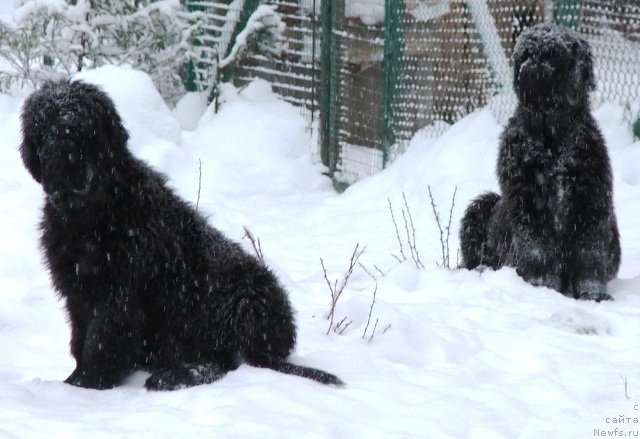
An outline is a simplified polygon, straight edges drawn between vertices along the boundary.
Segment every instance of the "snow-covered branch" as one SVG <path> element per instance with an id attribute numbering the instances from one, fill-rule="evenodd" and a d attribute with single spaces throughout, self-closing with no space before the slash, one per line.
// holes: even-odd
<path id="1" fill-rule="evenodd" d="M 121 65 L 126 64 L 149 73 L 165 98 L 172 100 L 182 93 L 181 71 L 188 60 L 195 57 L 190 42 L 202 17 L 201 12 L 184 12 L 178 0 L 143 0 L 133 3 L 125 0 L 103 1 L 78 0 L 73 4 L 60 0 L 53 1 L 27 0 L 15 11 L 13 24 L 0 23 L 0 56 L 9 62 L 10 69 L 2 73 L 3 85 L 13 82 L 30 83 L 34 85 L 44 77 L 74 73 L 83 69 L 109 64 Z"/>
<path id="2" fill-rule="evenodd" d="M 221 70 L 237 60 L 244 53 L 249 51 L 276 56 L 280 55 L 284 49 L 284 42 L 283 33 L 285 29 L 285 24 L 277 13 L 275 5 L 260 5 L 250 17 L 245 28 L 237 35 L 235 42 L 228 55 L 219 62 L 218 67 Z"/>

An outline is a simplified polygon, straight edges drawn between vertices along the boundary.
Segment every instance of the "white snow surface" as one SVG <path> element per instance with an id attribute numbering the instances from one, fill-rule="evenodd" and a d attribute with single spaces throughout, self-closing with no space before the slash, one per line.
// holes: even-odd
<path id="1" fill-rule="evenodd" d="M 252 252 L 243 230 L 246 225 L 260 240 L 266 260 L 288 290 L 297 318 L 300 339 L 291 361 L 333 372 L 348 384 L 343 389 L 244 365 L 215 383 L 172 392 L 147 392 L 143 387 L 145 372 L 136 373 L 122 387 L 104 391 L 75 388 L 62 382 L 74 368 L 63 306 L 54 293 L 40 257 L 37 226 L 43 193 L 21 164 L 19 111 L 27 90 L 20 96 L 0 96 L 0 438 L 299 438 L 558 439 L 595 437 L 595 431 L 619 431 L 638 436 L 640 406 L 640 142 L 634 141 L 620 107 L 605 104 L 594 112 L 608 142 L 615 175 L 615 199 L 624 255 L 618 279 L 608 284 L 614 302 L 599 303 L 575 301 L 549 289 L 529 286 L 512 269 L 478 272 L 440 267 L 441 245 L 428 194 L 430 186 L 443 224 L 447 224 L 453 192 L 457 188 L 449 245 L 455 266 L 459 221 L 469 200 L 483 191 L 496 188 L 494 162 L 501 128 L 487 109 L 472 113 L 434 141 L 418 133 L 405 153 L 386 170 L 351 186 L 344 194 L 335 193 L 322 165 L 314 162 L 315 148 L 297 109 L 279 99 L 265 82 L 257 81 L 240 91 L 227 89 L 218 115 L 208 108 L 198 120 L 187 120 L 202 113 L 202 100 L 189 96 L 173 114 L 160 100 L 147 75 L 125 68 L 108 67 L 83 73 L 82 79 L 102 85 L 115 101 L 132 135 L 130 150 L 169 176 L 171 184 L 186 200 L 196 203 L 201 168 L 200 208 L 212 224 Z M 330 280 L 342 278 L 356 243 L 367 247 L 337 305 L 336 318 L 351 323 L 342 334 L 327 333 L 330 295 L 320 262 L 322 257 Z M 404 194 L 411 210 L 418 252 L 426 268 L 418 270 L 411 260 L 400 263 L 391 255 L 400 255 L 388 202 L 393 208 L 407 256 L 402 210 Z M 363 339 L 374 292 L 376 297 L 367 334 Z"/>
<path id="2" fill-rule="evenodd" d="M 361 0 L 357 1 L 349 1 L 345 3 L 345 17 L 358 17 L 366 25 L 374 25 L 384 21 L 385 15 L 385 4 L 384 0 Z"/>

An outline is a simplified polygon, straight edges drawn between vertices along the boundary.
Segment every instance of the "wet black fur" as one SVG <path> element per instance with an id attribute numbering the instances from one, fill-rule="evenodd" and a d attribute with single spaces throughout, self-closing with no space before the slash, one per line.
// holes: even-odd
<path id="1" fill-rule="evenodd" d="M 504 265 L 515 267 L 520 276 L 532 284 L 550 287 L 568 296 L 582 299 L 601 300 L 612 298 L 606 293 L 606 282 L 616 276 L 620 261 L 620 244 L 612 197 L 612 173 L 605 142 L 589 109 L 589 92 L 595 88 L 591 50 L 587 42 L 568 31 L 552 25 L 539 25 L 523 31 L 514 50 L 514 88 L 519 102 L 501 137 L 497 170 L 502 195 L 488 193 L 479 197 L 469 205 L 462 221 L 460 233 L 463 266 L 470 269 L 483 265 L 496 269 Z"/>
<path id="2" fill-rule="evenodd" d="M 285 292 L 272 272 L 207 223 L 201 215 L 167 188 L 164 177 L 133 156 L 127 149 L 128 135 L 111 99 L 97 87 L 80 81 L 48 82 L 27 99 L 22 110 L 23 141 L 20 149 L 25 166 L 47 194 L 41 223 L 42 235 L 41 242 L 55 289 L 65 301 L 71 328 L 71 352 L 78 365 L 65 382 L 82 387 L 104 389 L 119 385 L 135 369 L 145 369 L 152 372 L 145 385 L 148 389 L 167 390 L 212 382 L 243 363 L 310 378 L 326 384 L 341 384 L 339 379 L 328 373 L 288 363 L 287 358 L 294 348 L 296 334 L 291 307 Z"/>

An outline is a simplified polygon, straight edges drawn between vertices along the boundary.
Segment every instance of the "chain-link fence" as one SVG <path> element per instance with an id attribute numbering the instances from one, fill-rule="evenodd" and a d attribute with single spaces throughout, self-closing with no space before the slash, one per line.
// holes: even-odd
<path id="1" fill-rule="evenodd" d="M 285 99 L 303 108 L 310 124 L 319 130 L 319 153 L 335 181 L 347 184 L 383 168 L 405 149 L 410 139 L 418 132 L 426 136 L 436 136 L 474 109 L 488 105 L 498 120 L 504 123 L 514 109 L 515 101 L 511 88 L 511 53 L 515 40 L 524 28 L 540 22 L 555 22 L 574 29 L 590 41 L 594 51 L 598 87 L 593 99 L 596 105 L 608 101 L 623 104 L 630 125 L 638 120 L 640 111 L 640 2 L 627 0 L 280 0 L 264 2 L 275 5 L 286 25 L 287 50 L 277 60 L 254 55 L 244 58 L 235 69 L 232 80 L 240 85 L 256 77 L 266 78 Z M 190 0 L 189 4 L 211 13 L 211 25 L 198 43 L 202 48 L 202 58 L 194 71 L 196 88 L 206 89 L 217 79 L 211 67 L 216 52 L 229 46 L 231 31 L 242 25 L 241 15 L 245 17 L 262 2 L 258 0 L 210 1 Z"/>
<path id="2" fill-rule="evenodd" d="M 190 67 L 186 83 L 187 89 L 212 92 L 217 81 L 232 80 L 236 85 L 241 86 L 256 78 L 263 78 L 270 82 L 274 90 L 290 102 L 302 108 L 311 125 L 318 114 L 320 67 L 319 15 L 312 13 L 314 0 L 308 0 L 309 7 L 305 6 L 306 1 L 292 0 L 280 0 L 264 2 L 257 0 L 187 0 L 188 9 L 204 12 L 203 29 L 193 42 L 200 52 L 200 57 Z M 227 78 L 218 70 L 219 61 L 229 53 L 235 37 L 243 28 L 251 14 L 263 3 L 276 6 L 276 11 L 286 25 L 283 36 L 286 42 L 285 49 L 279 58 L 250 53 L 240 59 L 233 69 L 228 69 Z"/>

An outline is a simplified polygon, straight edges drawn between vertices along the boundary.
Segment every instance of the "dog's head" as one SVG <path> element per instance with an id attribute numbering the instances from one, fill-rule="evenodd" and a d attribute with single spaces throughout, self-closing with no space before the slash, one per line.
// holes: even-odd
<path id="1" fill-rule="evenodd" d="M 20 150 L 24 164 L 35 180 L 42 185 L 49 199 L 55 204 L 56 199 L 87 196 L 98 185 L 99 178 L 105 178 L 117 163 L 117 159 L 126 155 L 126 146 L 128 135 L 111 99 L 96 86 L 80 81 L 64 81 L 48 82 L 28 97 L 23 106 L 21 116 L 23 138 Z"/>
<path id="2" fill-rule="evenodd" d="M 572 108 L 585 107 L 588 103 L 588 95 L 595 87 L 592 54 L 588 42 L 566 29 L 555 25 L 541 24 L 525 30 L 519 37 L 514 48 L 513 56 L 514 72 L 514 88 L 520 103 L 530 110 L 543 112 L 562 111 Z"/>

